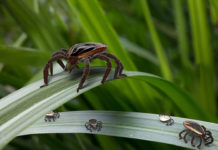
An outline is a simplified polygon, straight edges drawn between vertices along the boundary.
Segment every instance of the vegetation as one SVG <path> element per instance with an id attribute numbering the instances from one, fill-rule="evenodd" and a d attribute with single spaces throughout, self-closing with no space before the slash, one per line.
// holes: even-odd
<path id="1" fill-rule="evenodd" d="M 202 120 L 201 123 L 211 131 L 215 139 L 214 144 L 208 149 L 217 149 L 218 143 L 218 125 L 212 123 L 217 123 L 217 87 L 216 83 L 217 65 L 216 61 L 218 45 L 218 0 L 212 0 L 207 1 L 201 0 L 167 0 L 163 1 L 141 0 L 127 0 L 123 1 L 117 0 L 64 0 L 60 1 L 54 0 L 47 1 L 37 0 L 0 0 L 0 19 L 1 23 L 0 34 L 0 98 L 0 149 L 16 150 L 21 149 L 38 149 L 42 150 L 49 149 L 105 149 L 119 149 L 138 150 L 146 148 L 155 149 L 185 149 L 181 147 L 192 148 L 190 143 L 186 144 L 177 137 L 178 133 L 183 129 L 182 122 L 188 118 Z M 39 87 L 42 83 L 42 70 L 52 53 L 61 48 L 70 48 L 73 44 L 87 41 L 104 43 L 108 45 L 108 51 L 114 54 L 123 62 L 127 78 L 110 81 L 101 86 L 100 81 L 105 68 L 96 66 L 106 66 L 102 60 L 96 60 L 91 63 L 92 68 L 84 89 L 76 94 L 76 89 L 83 69 L 75 69 L 71 74 L 62 71 L 61 67 L 54 66 L 56 74 L 49 83 L 49 86 L 41 89 Z M 91 136 L 82 124 L 92 118 L 103 120 L 103 127 L 101 132 L 95 132 Z M 175 125 L 171 127 L 167 127 L 158 121 L 159 113 L 174 113 Z M 53 123 L 45 123 L 42 118 L 46 113 L 55 109 L 61 112 L 61 118 Z M 82 63 L 79 68 L 84 68 Z"/>

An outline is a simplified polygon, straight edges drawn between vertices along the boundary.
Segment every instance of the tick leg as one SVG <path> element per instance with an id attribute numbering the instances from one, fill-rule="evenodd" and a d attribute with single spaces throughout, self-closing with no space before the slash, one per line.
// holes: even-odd
<path id="1" fill-rule="evenodd" d="M 209 135 L 209 137 L 205 139 L 207 142 L 206 144 L 205 142 L 205 145 L 209 145 L 209 144 L 213 143 L 214 140 L 212 136 L 210 131 L 205 132 Z M 210 139 L 212 140 L 209 142 L 207 140 Z"/>
<path id="2" fill-rule="evenodd" d="M 184 136 L 184 140 L 186 144 L 188 141 L 187 142 L 186 137 L 189 133 L 189 132 L 188 130 Z"/>
<path id="3" fill-rule="evenodd" d="M 65 69 L 65 66 L 63 62 L 59 59 L 57 61 L 60 66 L 64 69 Z"/>
<path id="4" fill-rule="evenodd" d="M 179 133 L 179 139 L 182 139 L 182 136 L 181 136 L 183 132 L 187 132 L 187 129 L 185 129 Z"/>
<path id="5" fill-rule="evenodd" d="M 83 85 L 83 84 L 85 81 L 89 73 L 89 68 L 90 68 L 89 64 L 89 60 L 87 60 L 84 62 L 86 66 L 85 65 L 85 69 L 83 73 L 82 78 L 77 89 L 77 91 L 78 93 L 80 88 L 81 89 Z"/>
<path id="6" fill-rule="evenodd" d="M 45 65 L 43 73 L 44 81 L 44 85 L 40 86 L 40 88 L 41 88 L 48 85 L 48 70 L 53 61 L 55 61 L 61 58 L 67 59 L 67 57 L 63 56 L 57 56 L 50 58 L 46 65 Z M 53 72 L 53 68 L 52 71 L 50 72 Z"/>
<path id="7" fill-rule="evenodd" d="M 202 143 L 202 138 L 200 136 L 200 144 L 196 147 L 198 147 L 199 150 Z"/>
<path id="8" fill-rule="evenodd" d="M 193 144 L 195 137 L 195 136 L 194 134 L 191 141 L 191 145 L 194 147 L 195 147 L 194 142 Z"/>
<path id="9" fill-rule="evenodd" d="M 45 67 L 43 72 L 44 80 L 44 85 L 40 86 L 40 88 L 41 88 L 48 85 L 48 73 L 49 63 L 47 63 Z"/>
<path id="10" fill-rule="evenodd" d="M 98 121 L 98 131 L 101 131 L 102 126 L 102 122 L 100 121 Z"/>
<path id="11" fill-rule="evenodd" d="M 122 75 L 123 66 L 120 60 L 115 56 L 109 53 L 101 53 L 104 55 L 113 59 L 114 59 L 114 60 L 117 65 L 116 69 L 115 70 L 114 78 L 124 77 L 127 75 L 123 74 Z"/>
<path id="12" fill-rule="evenodd" d="M 173 125 L 174 124 L 174 120 L 172 119 L 171 118 L 170 123 L 169 125 Z"/>
<path id="13" fill-rule="evenodd" d="M 49 66 L 50 67 L 50 71 L 52 77 L 53 75 L 53 63 L 51 62 Z"/>
<path id="14" fill-rule="evenodd" d="M 98 59 L 105 60 L 107 63 L 107 68 L 103 78 L 101 82 L 103 85 L 106 79 L 109 74 L 109 72 L 110 72 L 112 67 L 112 63 L 110 62 L 110 58 L 109 60 L 106 56 L 100 55 L 96 55 L 92 57 L 91 60 L 95 59 L 96 58 L 100 58 Z"/>

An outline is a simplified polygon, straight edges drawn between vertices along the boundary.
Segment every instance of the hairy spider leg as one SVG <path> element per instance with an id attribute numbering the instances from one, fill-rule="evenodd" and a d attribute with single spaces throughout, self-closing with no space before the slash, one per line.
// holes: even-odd
<path id="1" fill-rule="evenodd" d="M 114 60 L 117 65 L 116 69 L 115 70 L 114 78 L 124 77 L 127 75 L 123 74 L 122 75 L 123 67 L 123 66 L 120 60 L 115 56 L 109 53 L 101 53 L 104 55 L 113 59 L 114 59 Z"/>
<path id="2" fill-rule="evenodd" d="M 194 134 L 191 141 L 191 145 L 194 147 L 195 147 L 194 142 L 193 144 L 195 137 L 195 136 Z"/>
<path id="3" fill-rule="evenodd" d="M 91 59 L 91 61 L 96 58 L 98 58 L 102 60 L 105 60 L 107 63 L 107 68 L 103 78 L 101 82 L 103 85 L 106 79 L 109 74 L 109 72 L 110 72 L 112 67 L 112 63 L 110 61 L 110 59 L 109 59 L 105 56 L 101 54 L 97 54 L 99 55 L 94 55 Z"/>
<path id="4" fill-rule="evenodd" d="M 185 129 L 179 133 L 179 139 L 182 139 L 182 136 L 181 136 L 183 132 L 187 132 L 188 130 L 189 129 Z"/>
<path id="5" fill-rule="evenodd" d="M 185 133 L 184 138 L 185 143 L 189 142 L 188 141 L 187 142 L 186 137 L 189 133 L 189 130 Z"/>
<path id="6" fill-rule="evenodd" d="M 202 138 L 200 136 L 200 144 L 196 147 L 198 147 L 199 150 L 202 143 Z"/>
<path id="7" fill-rule="evenodd" d="M 40 88 L 41 88 L 48 85 L 48 70 L 50 66 L 51 63 L 56 60 L 62 58 L 67 59 L 67 57 L 63 56 L 57 56 L 50 58 L 50 59 L 44 68 L 44 73 L 43 71 L 44 79 L 44 85 L 40 86 Z"/>
<path id="8" fill-rule="evenodd" d="M 89 64 L 89 60 L 88 59 L 84 61 L 85 65 L 85 69 L 83 73 L 82 78 L 77 89 L 77 91 L 78 93 L 80 88 L 81 89 L 83 85 L 83 84 L 85 81 L 89 73 L 90 65 Z"/>

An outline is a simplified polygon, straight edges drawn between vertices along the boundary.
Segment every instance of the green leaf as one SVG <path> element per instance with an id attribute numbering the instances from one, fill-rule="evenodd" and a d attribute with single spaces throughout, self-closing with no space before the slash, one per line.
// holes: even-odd
<path id="1" fill-rule="evenodd" d="M 172 75 L 168 61 L 163 48 L 161 44 L 160 38 L 159 37 L 155 28 L 152 20 L 151 15 L 147 1 L 148 0 L 140 0 L 139 2 L 139 6 L 141 6 L 142 14 L 143 12 L 146 21 L 148 25 L 149 30 L 151 35 L 154 47 L 160 63 L 162 73 L 165 78 L 172 81 Z"/>
<path id="2" fill-rule="evenodd" d="M 205 1 L 201 0 L 196 1 L 194 0 L 189 0 L 188 2 L 189 6 L 189 10 L 191 22 L 191 26 L 193 39 L 193 44 L 195 55 L 195 62 L 197 66 L 197 70 L 200 75 L 198 90 L 196 95 L 197 95 L 202 106 L 204 106 L 204 110 L 209 112 L 213 115 L 216 114 L 216 107 L 215 88 L 215 83 L 214 58 L 211 43 L 211 37 L 210 33 L 209 24 L 207 20 L 207 13 L 205 5 Z"/>
<path id="3" fill-rule="evenodd" d="M 60 117 L 54 122 L 45 122 L 43 117 L 36 122 L 18 135 L 38 134 L 59 133 L 79 133 L 98 134 L 102 135 L 123 137 L 144 140 L 152 141 L 170 144 L 179 146 L 183 147 L 192 148 L 190 141 L 186 144 L 183 140 L 179 140 L 178 134 L 184 129 L 183 122 L 186 120 L 191 120 L 186 118 L 172 117 L 175 123 L 171 126 L 167 126 L 159 121 L 159 115 L 157 114 L 140 113 L 132 112 L 110 111 L 75 111 L 71 112 L 61 112 Z M 201 149 L 216 149 L 218 146 L 218 124 L 211 123 L 197 120 L 192 120 L 200 124 L 206 126 L 207 130 L 211 131 L 214 138 L 214 143 L 209 146 L 211 147 L 205 147 L 203 143 Z M 85 124 L 88 120 L 93 118 L 103 122 L 102 130 L 98 132 L 95 131 L 91 132 L 85 128 Z M 198 137 L 195 142 L 197 146 Z"/>
<path id="4" fill-rule="evenodd" d="M 0 100 L 0 148 L 2 148 L 15 137 L 22 132 L 22 131 L 48 112 L 57 108 L 62 105 L 68 101 L 89 90 L 97 86 L 100 86 L 101 84 L 102 77 L 106 69 L 102 67 L 92 67 L 87 80 L 86 81 L 83 89 L 81 89 L 79 93 L 76 92 L 81 76 L 83 69 L 79 69 L 75 70 L 70 74 L 67 72 L 60 72 L 61 70 L 57 70 L 61 73 L 59 73 L 54 75 L 49 83 L 49 86 L 42 88 L 38 88 L 43 84 L 42 80 L 30 84 Z M 158 88 L 172 99 L 172 101 L 176 103 L 181 110 L 187 109 L 190 112 L 184 111 L 183 113 L 187 115 L 191 113 L 194 118 L 206 118 L 210 120 L 214 119 L 201 109 L 199 105 L 196 104 L 194 100 L 190 97 L 183 91 L 175 85 L 157 76 L 151 74 L 140 72 L 136 72 L 126 71 L 125 74 L 127 74 L 129 77 L 122 79 L 124 84 L 128 78 L 132 79 L 136 79 L 142 82 L 145 81 L 150 84 Z M 111 80 L 113 76 L 111 73 L 108 79 Z M 139 100 L 135 99 L 135 103 Z"/>
<path id="5" fill-rule="evenodd" d="M 1 52 L 0 58 L 0 62 L 2 62 L 6 64 L 17 65 L 24 65 L 28 66 L 33 65 L 31 66 L 37 65 L 41 65 L 45 63 L 50 56 L 50 53 L 29 48 L 20 48 L 8 46 L 4 46 L 0 45 L 0 54 Z M 5 57 L 5 56 L 9 56 L 10 57 Z"/>

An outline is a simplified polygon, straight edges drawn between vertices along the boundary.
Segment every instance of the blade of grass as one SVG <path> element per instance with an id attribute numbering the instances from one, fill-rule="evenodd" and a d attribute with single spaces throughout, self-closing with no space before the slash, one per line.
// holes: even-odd
<path id="1" fill-rule="evenodd" d="M 39 49 L 48 51 L 52 51 L 61 47 L 66 47 L 67 45 L 64 39 L 61 35 L 59 29 L 54 27 L 54 24 L 52 24 L 52 21 L 48 21 L 48 19 L 42 15 L 36 13 L 33 8 L 30 7 L 27 1 L 22 0 L 18 1 L 8 0 L 4 0 L 6 1 L 1 1 L 4 6 L 5 6 L 12 16 L 18 23 L 21 27 L 23 29 L 24 29 L 35 44 Z M 47 13 L 49 13 L 48 9 L 47 8 Z"/>
<path id="2" fill-rule="evenodd" d="M 175 13 L 175 23 L 177 31 L 178 41 L 179 48 L 181 55 L 182 64 L 185 66 L 190 66 L 189 55 L 189 49 L 188 42 L 187 29 L 185 21 L 185 18 L 182 7 L 183 6 L 182 3 L 184 1 L 178 0 L 174 1 L 173 2 Z"/>
<path id="3" fill-rule="evenodd" d="M 18 49 L 17 47 L 5 46 L 0 45 L 0 54 L 1 52 L 0 58 L 0 62 L 2 62 L 6 64 L 17 65 L 25 65 L 29 66 L 30 65 L 34 66 L 37 65 L 41 65 L 45 63 L 48 59 L 50 57 L 50 53 L 36 50 L 35 49 L 25 48 L 19 47 Z M 9 57 L 4 57 L 6 56 L 11 56 Z"/>
<path id="4" fill-rule="evenodd" d="M 197 93 L 199 96 L 200 101 L 198 100 L 204 108 L 206 112 L 207 111 L 214 115 L 216 114 L 216 105 L 214 84 L 215 82 L 213 58 L 213 53 L 211 49 L 210 35 L 207 18 L 206 13 L 205 2 L 201 0 L 196 1 L 194 0 L 188 0 L 191 23 L 193 40 L 193 41 L 195 56 L 195 61 L 197 65 L 200 75 L 200 83 L 199 90 Z"/>
<path id="5" fill-rule="evenodd" d="M 75 90 L 78 86 L 83 69 L 74 70 L 71 74 L 64 72 L 55 75 L 50 82 L 49 86 L 42 88 L 38 88 L 43 84 L 42 80 L 38 81 L 27 86 L 15 92 L 0 100 L 0 149 L 2 148 L 16 136 L 22 131 L 33 123 L 38 119 L 48 112 L 62 105 L 68 101 L 85 92 L 97 86 L 101 85 L 101 80 L 105 70 L 105 68 L 99 67 L 93 67 L 87 80 L 88 85 L 86 84 L 83 89 L 82 88 L 78 94 Z M 157 76 L 151 74 L 140 72 L 124 72 L 129 76 L 128 78 L 136 79 L 140 81 L 145 81 L 155 86 L 161 90 L 167 95 L 178 105 L 177 107 L 181 109 L 181 111 L 185 109 L 190 111 L 184 111 L 183 113 L 187 115 L 187 116 L 191 114 L 194 118 L 200 118 L 210 120 L 215 120 L 214 118 L 203 111 L 197 103 L 183 91 L 173 84 Z M 114 74 L 110 74 L 109 79 L 111 80 Z M 126 83 L 126 79 L 121 79 L 125 81 Z M 137 101 L 137 99 L 134 100 Z"/>
<path id="6" fill-rule="evenodd" d="M 186 118 L 173 117 L 175 123 L 171 126 L 167 126 L 159 121 L 159 114 L 152 114 L 131 112 L 111 111 L 75 111 L 73 112 L 61 112 L 60 115 L 61 117 L 54 122 L 45 122 L 43 117 L 41 118 L 27 129 L 23 131 L 20 135 L 37 134 L 60 133 L 82 133 L 102 135 L 123 137 L 130 138 L 152 141 L 170 144 L 188 148 L 194 149 L 189 142 L 187 145 L 183 140 L 179 140 L 178 133 L 184 129 L 183 123 L 185 120 L 189 120 L 197 122 L 200 124 L 206 126 L 207 130 L 211 131 L 214 138 L 214 143 L 207 147 L 203 146 L 200 148 L 207 149 L 216 149 L 218 146 L 218 124 L 211 123 L 197 120 L 193 120 Z M 85 127 L 84 125 L 90 118 L 94 118 L 98 120 L 103 122 L 103 126 L 100 132 L 95 132 L 90 133 Z"/>
<path id="7" fill-rule="evenodd" d="M 135 44 L 130 42 L 130 41 L 125 38 L 119 37 L 121 38 L 119 38 L 122 44 L 127 51 L 134 53 L 139 56 L 144 58 L 148 60 L 154 64 L 158 66 L 160 65 L 158 59 L 151 53 L 147 50 L 140 47 Z"/>
<path id="8" fill-rule="evenodd" d="M 149 30 L 151 34 L 152 39 L 155 49 L 155 51 L 159 60 L 161 68 L 162 73 L 165 78 L 171 81 L 172 81 L 172 74 L 170 70 L 170 65 L 169 67 L 168 61 L 162 46 L 156 30 L 153 23 L 150 12 L 149 7 L 147 1 L 148 0 L 140 0 L 139 3 L 142 9 L 141 9 L 143 14 L 144 14 L 145 19 L 148 25 Z"/>

